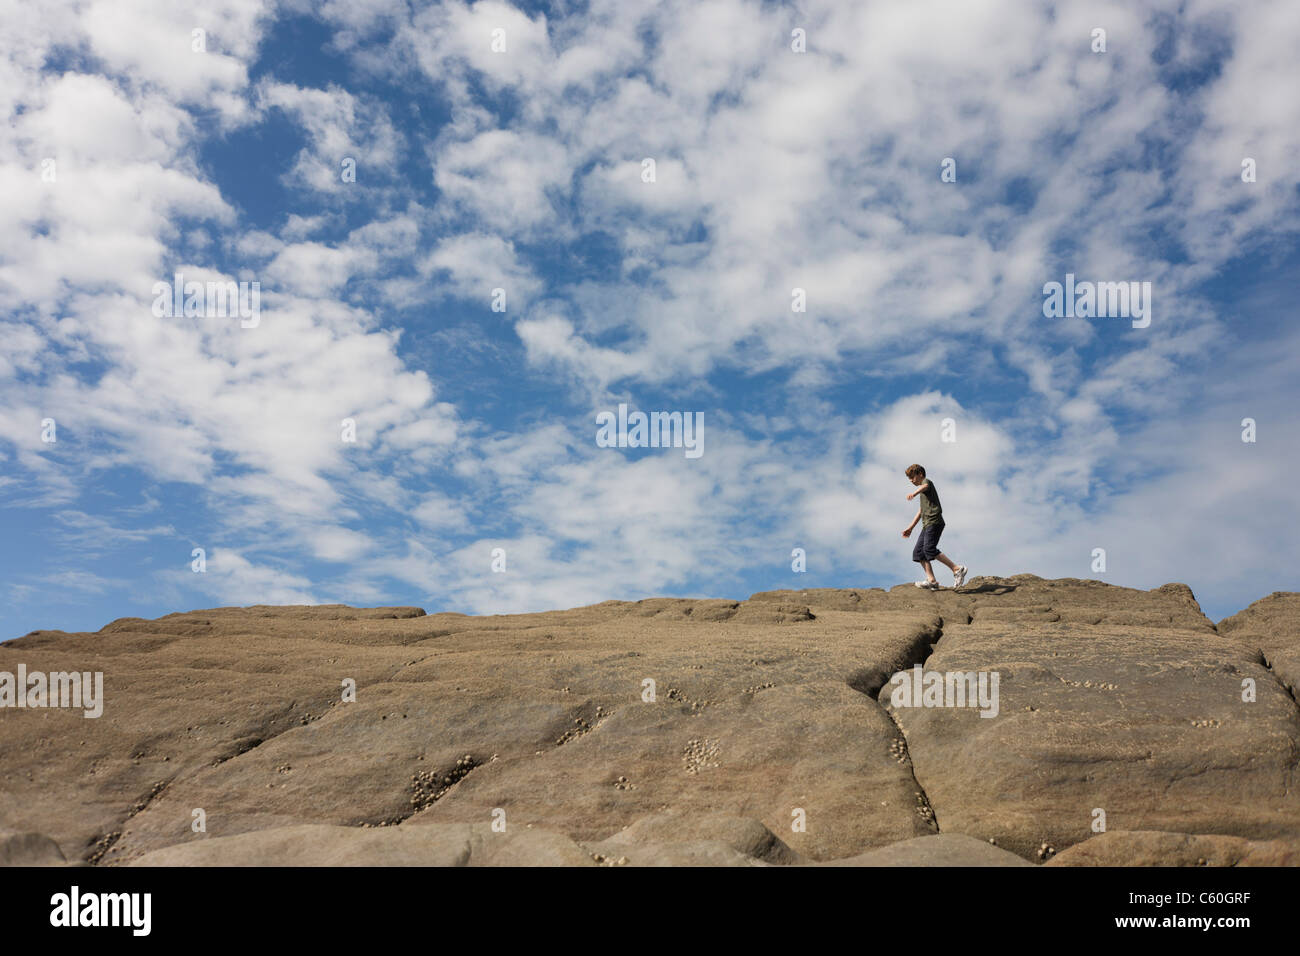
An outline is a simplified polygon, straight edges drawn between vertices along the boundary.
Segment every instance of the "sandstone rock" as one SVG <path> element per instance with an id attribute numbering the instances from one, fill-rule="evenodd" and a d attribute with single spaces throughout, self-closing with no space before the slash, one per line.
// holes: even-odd
<path id="1" fill-rule="evenodd" d="M 56 842 L 43 834 L 30 832 L 22 833 L 5 830 L 0 830 L 0 866 L 40 866 L 63 865 L 66 861 L 64 855 Z"/>
<path id="2" fill-rule="evenodd" d="M 1065 850 L 1046 864 L 1053 866 L 1300 866 L 1300 840 L 1253 841 L 1233 836 L 1144 831 L 1110 831 L 1094 836 Z"/>
<path id="3" fill-rule="evenodd" d="M 628 828 L 591 847 L 607 855 L 626 853 L 637 859 L 636 852 L 652 846 L 658 851 L 673 846 L 723 846 L 750 860 L 780 865 L 795 864 L 803 858 L 758 820 L 711 812 L 695 814 L 671 810 L 641 818 Z"/>
<path id="4" fill-rule="evenodd" d="M 490 824 L 470 825 L 451 824 L 418 828 L 390 827 L 368 829 L 320 825 L 304 825 L 274 828 L 222 838 L 197 839 L 146 854 L 131 863 L 137 866 L 574 866 L 596 865 L 590 853 L 560 834 L 529 829 L 492 833 Z"/>
<path id="5" fill-rule="evenodd" d="M 1261 648 L 1268 665 L 1290 691 L 1293 697 L 1300 697 L 1300 593 L 1275 592 L 1238 613 L 1219 622 L 1218 630 L 1233 640 L 1249 646 Z"/>
<path id="6" fill-rule="evenodd" d="M 954 833 L 925 836 L 897 843 L 859 855 L 818 865 L 837 866 L 933 866 L 1024 867 L 1033 865 L 1016 854 L 969 836 Z"/>
<path id="7" fill-rule="evenodd" d="M 775 624 L 798 623 L 815 620 L 807 604 L 793 603 L 779 603 L 746 601 L 739 606 L 732 620 L 740 623 L 763 624 Z"/>
<path id="8" fill-rule="evenodd" d="M 1182 585 L 1141 592 L 1070 580 L 1046 582 L 1019 575 L 1000 584 L 1015 589 L 992 597 L 976 592 L 966 627 L 945 623 L 943 636 L 925 665 L 927 672 L 984 671 L 1000 674 L 1000 707 L 997 718 L 983 718 L 972 708 L 899 708 L 891 710 L 905 733 L 918 780 L 927 795 L 941 829 L 991 839 L 1029 859 L 1041 859 L 1089 837 L 1095 810 L 1105 811 L 1110 827 L 1225 833 L 1260 840 L 1300 833 L 1300 797 L 1291 785 L 1300 738 L 1300 711 L 1253 647 L 1219 637 Z M 1242 679 L 1257 680 L 1258 701 L 1242 702 Z M 879 691 L 882 705 L 890 704 L 890 686 Z"/>
<path id="9" fill-rule="evenodd" d="M 1143 592 L 1090 581 L 978 577 L 961 590 L 896 589 L 765 591 L 744 601 L 659 598 L 542 613 L 477 617 L 409 608 L 230 608 L 116 621 L 93 635 L 42 631 L 0 646 L 0 669 L 104 671 L 105 709 L 98 720 L 60 709 L 4 709 L 0 739 L 0 827 L 48 834 L 70 859 L 99 865 L 176 860 L 527 862 L 545 860 L 615 865 L 777 865 L 860 859 L 875 850 L 901 860 L 975 859 L 962 834 L 979 842 L 984 859 L 1057 860 L 1090 838 L 1093 809 L 1105 809 L 1111 829 L 1179 831 L 1281 844 L 1300 836 L 1300 807 L 1290 783 L 1300 742 L 1300 709 L 1264 661 L 1289 613 L 1259 601 L 1244 626 L 1219 634 L 1181 584 Z M 975 710 L 891 708 L 888 678 L 923 661 L 925 670 L 998 670 L 999 717 L 982 719 Z M 1244 677 L 1257 680 L 1258 701 L 1240 701 Z M 499 812 L 511 839 L 485 829 Z M 354 681 L 356 702 L 341 699 Z"/>
<path id="10" fill-rule="evenodd" d="M 680 843 L 660 844 L 642 844 L 627 846 L 602 843 L 587 845 L 599 863 L 611 866 L 662 867 L 681 866 L 766 866 L 771 865 L 762 860 L 745 855 L 728 844 L 717 841 L 696 841 Z"/>

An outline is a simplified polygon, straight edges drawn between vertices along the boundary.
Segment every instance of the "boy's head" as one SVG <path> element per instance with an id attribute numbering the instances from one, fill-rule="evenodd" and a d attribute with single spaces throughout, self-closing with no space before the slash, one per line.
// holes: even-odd
<path id="1" fill-rule="evenodd" d="M 918 464 L 911 464 L 906 469 L 905 474 L 914 485 L 918 485 L 925 481 L 926 475 L 925 468 Z"/>

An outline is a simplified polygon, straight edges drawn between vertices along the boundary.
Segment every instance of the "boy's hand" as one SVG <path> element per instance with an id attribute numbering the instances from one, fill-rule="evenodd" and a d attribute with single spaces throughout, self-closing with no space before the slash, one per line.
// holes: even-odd
<path id="1" fill-rule="evenodd" d="M 917 492 L 911 492 L 913 493 L 908 493 L 906 496 L 906 500 L 911 501 Z"/>
<path id="2" fill-rule="evenodd" d="M 902 530 L 902 537 L 907 538 L 909 537 L 913 529 L 910 527 Z"/>

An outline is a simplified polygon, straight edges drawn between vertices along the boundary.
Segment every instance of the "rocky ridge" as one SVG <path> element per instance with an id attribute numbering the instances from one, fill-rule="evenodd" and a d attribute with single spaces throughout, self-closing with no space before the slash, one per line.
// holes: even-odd
<path id="1" fill-rule="evenodd" d="M 1183 584 L 1138 592 L 1089 579 L 977 578 L 960 591 L 913 588 L 761 592 L 744 601 L 659 598 L 532 614 L 477 617 L 409 608 L 287 607 L 224 608 L 113 622 L 94 634 L 39 631 L 0 646 L 0 672 L 103 671 L 105 702 L 101 718 L 58 708 L 0 708 L 0 865 L 274 865 L 1294 865 L 1300 858 L 1300 710 L 1293 695 L 1300 673 L 1300 594 L 1275 593 L 1215 626 Z M 997 675 L 997 706 L 896 706 L 891 676 L 918 666 L 921 675 Z"/>

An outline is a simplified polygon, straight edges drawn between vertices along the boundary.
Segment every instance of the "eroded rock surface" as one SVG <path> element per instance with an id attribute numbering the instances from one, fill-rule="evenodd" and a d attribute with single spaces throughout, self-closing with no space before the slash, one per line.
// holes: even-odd
<path id="1" fill-rule="evenodd" d="M 959 592 L 913 588 L 760 592 L 746 601 L 659 598 L 535 614 L 477 617 L 409 608 L 283 607 L 228 608 L 116 621 L 96 633 L 39 632 L 0 646 L 0 671 L 103 671 L 106 700 L 98 720 L 69 709 L 0 709 L 0 758 L 7 776 L 0 794 L 0 828 L 49 835 L 69 861 L 106 865 L 141 863 L 780 865 L 834 861 L 859 865 L 1000 864 L 1012 853 L 1025 862 L 1095 858 L 1097 810 L 1111 830 L 1192 833 L 1264 843 L 1300 837 L 1300 801 L 1293 786 L 1300 745 L 1300 712 L 1284 684 L 1297 595 L 1273 595 L 1215 629 L 1182 584 L 1142 592 L 1085 580 L 978 577 Z M 892 706 L 890 676 L 918 664 L 929 672 L 998 673 L 998 716 L 982 718 L 977 708 Z M 1165 842 L 1141 851 L 1183 862 L 1188 854 Z M 1241 699 L 1247 677 L 1255 683 L 1255 701 Z"/>
<path id="2" fill-rule="evenodd" d="M 1148 831 L 1111 831 L 1093 837 L 1066 850 L 1049 861 L 1048 865 L 1065 866 L 1295 866 L 1300 865 L 1300 840 L 1251 841 L 1241 837 Z"/>
<path id="3" fill-rule="evenodd" d="M 57 842 L 43 834 L 31 832 L 16 832 L 0 829 L 0 866 L 54 866 L 63 865 L 66 860 Z"/>
<path id="4" fill-rule="evenodd" d="M 925 669 L 940 672 L 995 671 L 1001 676 L 998 717 L 984 718 L 970 708 L 893 708 L 907 737 L 916 769 L 941 829 L 989 839 L 1030 859 L 1044 859 L 1091 836 L 1094 819 L 1110 829 L 1184 831 L 1227 834 L 1262 840 L 1300 833 L 1300 796 L 1295 789 L 1300 726 L 1296 704 L 1264 662 L 1258 646 L 1218 635 L 1185 587 L 1173 584 L 1147 593 L 1070 580 L 1046 582 L 1011 578 L 973 595 L 967 627 L 949 626 Z M 1242 699 L 1247 678 L 1254 682 L 1255 700 Z M 882 705 L 891 703 L 888 687 L 879 694 Z"/>
<path id="5" fill-rule="evenodd" d="M 1239 613 L 1219 622 L 1218 631 L 1248 647 L 1257 647 L 1263 652 L 1266 662 L 1295 697 L 1300 696 L 1300 594 L 1288 592 L 1276 592 L 1254 603 Z"/>

